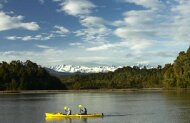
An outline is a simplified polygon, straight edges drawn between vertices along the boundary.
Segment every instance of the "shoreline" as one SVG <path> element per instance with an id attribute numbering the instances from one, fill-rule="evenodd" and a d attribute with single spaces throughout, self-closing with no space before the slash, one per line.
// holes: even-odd
<path id="1" fill-rule="evenodd" d="M 60 93 L 75 92 L 98 92 L 96 93 L 101 92 L 99 93 L 106 92 L 157 92 L 172 91 L 190 91 L 190 88 L 186 89 L 171 89 L 155 88 L 144 88 L 140 89 L 92 89 L 76 90 L 26 90 L 10 91 L 0 91 L 0 94 L 47 94 L 45 93 L 49 94 Z"/>

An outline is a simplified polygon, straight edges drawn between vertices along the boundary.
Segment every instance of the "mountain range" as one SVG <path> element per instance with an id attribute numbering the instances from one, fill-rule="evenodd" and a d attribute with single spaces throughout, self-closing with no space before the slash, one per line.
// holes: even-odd
<path id="1" fill-rule="evenodd" d="M 61 65 L 57 65 L 48 67 L 48 69 L 52 70 L 56 72 L 67 73 L 101 73 L 99 72 L 105 73 L 110 71 L 112 72 L 119 68 L 123 68 L 125 66 L 117 66 L 119 67 L 113 66 L 101 66 L 91 67 L 83 66 L 67 65 L 63 64 Z M 148 64 L 146 65 L 140 64 L 136 64 L 138 65 L 133 65 L 139 67 L 141 69 L 145 67 L 148 69 L 153 68 L 153 67 Z M 132 65 L 131 67 L 133 67 Z"/>

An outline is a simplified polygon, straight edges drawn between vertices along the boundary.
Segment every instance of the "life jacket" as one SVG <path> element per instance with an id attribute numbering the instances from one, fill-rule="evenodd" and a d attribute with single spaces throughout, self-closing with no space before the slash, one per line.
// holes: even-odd
<path id="1" fill-rule="evenodd" d="M 71 110 L 69 108 L 67 111 L 67 115 L 71 115 Z"/>
<path id="2" fill-rule="evenodd" d="M 83 114 L 87 114 L 87 109 L 84 107 L 80 109 L 80 113 Z"/>

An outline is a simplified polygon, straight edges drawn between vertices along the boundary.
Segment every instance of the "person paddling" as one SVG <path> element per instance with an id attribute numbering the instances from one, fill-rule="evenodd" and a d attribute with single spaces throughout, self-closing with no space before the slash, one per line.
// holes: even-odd
<path id="1" fill-rule="evenodd" d="M 71 109 L 69 107 L 65 106 L 64 108 L 66 116 L 67 115 L 71 115 Z"/>
<path id="2" fill-rule="evenodd" d="M 71 115 L 71 109 L 69 107 L 67 110 L 67 115 Z"/>
<path id="3" fill-rule="evenodd" d="M 81 105 L 78 105 L 78 106 L 80 109 L 80 114 L 82 115 L 86 115 L 87 113 L 87 109 Z"/>

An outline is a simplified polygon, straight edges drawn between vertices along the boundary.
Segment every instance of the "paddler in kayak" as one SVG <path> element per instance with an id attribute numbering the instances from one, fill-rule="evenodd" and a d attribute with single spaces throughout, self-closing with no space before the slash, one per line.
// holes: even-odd
<path id="1" fill-rule="evenodd" d="M 87 109 L 81 105 L 78 105 L 78 106 L 80 109 L 80 114 L 83 115 L 87 115 Z"/>
<path id="2" fill-rule="evenodd" d="M 66 116 L 67 115 L 71 115 L 71 109 L 69 107 L 65 106 L 64 108 Z"/>

